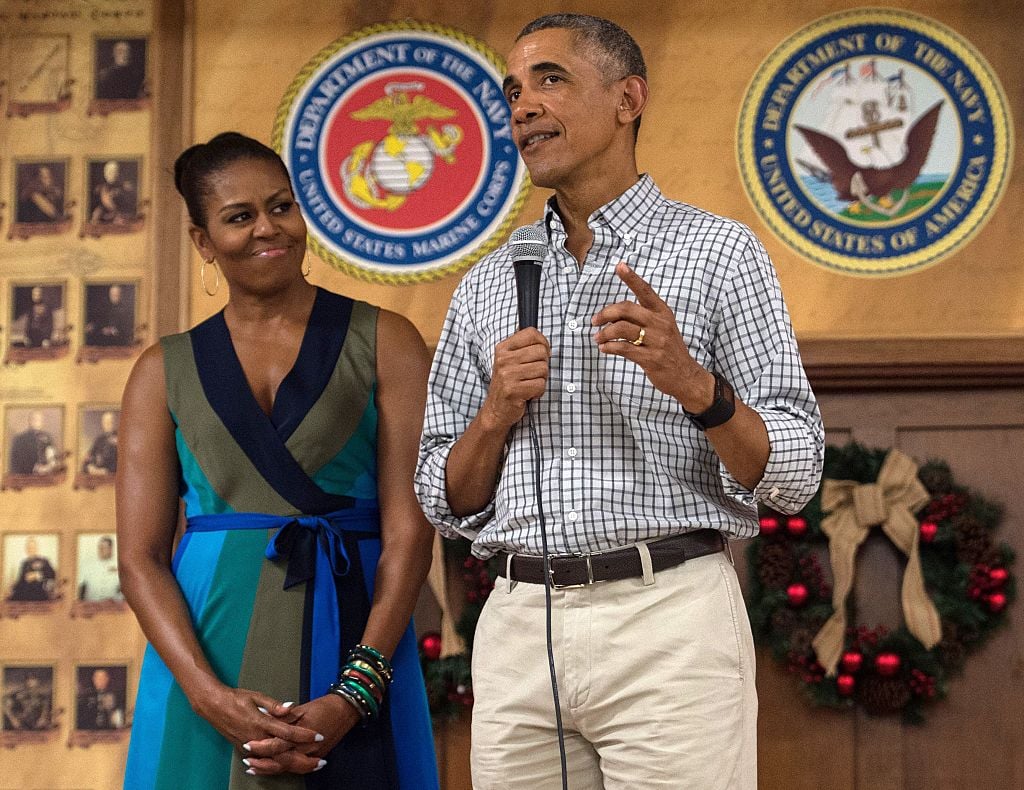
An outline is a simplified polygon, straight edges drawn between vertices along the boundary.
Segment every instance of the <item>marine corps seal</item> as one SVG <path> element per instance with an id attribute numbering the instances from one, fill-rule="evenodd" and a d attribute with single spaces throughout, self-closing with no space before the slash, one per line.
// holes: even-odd
<path id="1" fill-rule="evenodd" d="M 467 266 L 498 245 L 517 214 L 529 189 L 528 176 L 509 133 L 510 112 L 500 87 L 504 69 L 500 59 L 483 44 L 459 32 L 430 24 L 396 23 L 369 27 L 328 45 L 301 70 L 286 93 L 275 121 L 273 143 L 292 172 L 296 196 L 308 220 L 311 247 L 320 257 L 348 273 L 377 282 L 400 283 L 433 280 Z"/>

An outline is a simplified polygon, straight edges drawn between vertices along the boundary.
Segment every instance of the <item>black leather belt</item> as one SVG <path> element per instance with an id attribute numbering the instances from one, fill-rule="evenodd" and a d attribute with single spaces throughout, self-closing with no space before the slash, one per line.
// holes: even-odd
<path id="1" fill-rule="evenodd" d="M 643 575 L 640 553 L 635 546 L 595 553 L 572 555 L 553 555 L 549 557 L 552 586 L 558 588 L 589 585 L 593 582 L 639 577 Z M 702 529 L 646 543 L 650 553 L 652 568 L 655 572 L 676 566 L 688 560 L 722 551 L 727 543 L 720 530 Z M 509 565 L 507 552 L 498 552 L 498 574 L 504 578 L 509 567 L 511 580 L 537 584 L 544 584 L 544 569 L 542 556 L 514 554 Z"/>

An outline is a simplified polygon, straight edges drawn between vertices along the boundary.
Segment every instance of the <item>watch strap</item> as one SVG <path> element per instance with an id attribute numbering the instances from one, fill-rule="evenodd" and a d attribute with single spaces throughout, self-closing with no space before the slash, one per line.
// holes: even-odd
<path id="1" fill-rule="evenodd" d="M 700 430 L 705 431 L 723 424 L 733 417 L 735 410 L 735 397 L 733 389 L 727 380 L 718 372 L 714 373 L 715 385 L 713 400 L 710 406 L 705 410 L 699 413 L 691 413 L 684 409 L 684 413 Z"/>

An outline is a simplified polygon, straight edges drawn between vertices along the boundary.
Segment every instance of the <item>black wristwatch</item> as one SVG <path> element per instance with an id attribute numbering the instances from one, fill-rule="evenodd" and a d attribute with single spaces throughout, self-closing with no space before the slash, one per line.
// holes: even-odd
<path id="1" fill-rule="evenodd" d="M 697 427 L 703 431 L 722 425 L 734 416 L 735 410 L 735 395 L 730 383 L 718 372 L 714 373 L 715 385 L 713 400 L 712 404 L 705 410 L 699 413 L 690 413 L 684 409 L 684 413 Z"/>

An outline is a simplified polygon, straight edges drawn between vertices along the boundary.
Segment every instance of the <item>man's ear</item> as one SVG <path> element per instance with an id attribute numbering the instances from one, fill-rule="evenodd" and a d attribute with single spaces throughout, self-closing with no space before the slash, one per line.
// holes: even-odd
<path id="1" fill-rule="evenodd" d="M 647 104 L 649 93 L 649 89 L 645 80 L 637 75 L 632 75 L 624 79 L 618 112 L 620 121 L 625 125 L 630 125 L 640 116 Z"/>

